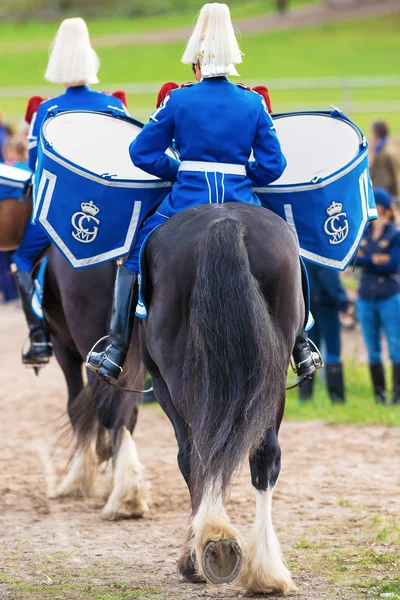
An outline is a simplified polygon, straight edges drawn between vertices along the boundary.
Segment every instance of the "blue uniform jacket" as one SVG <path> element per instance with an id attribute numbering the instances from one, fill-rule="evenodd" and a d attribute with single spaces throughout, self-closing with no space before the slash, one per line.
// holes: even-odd
<path id="1" fill-rule="evenodd" d="M 171 192 L 159 207 L 160 215 L 167 217 L 192 206 L 208 203 L 239 201 L 261 205 L 260 201 L 252 192 L 252 185 L 265 186 L 280 177 L 286 166 L 286 159 L 282 153 L 273 122 L 269 114 L 263 98 L 258 94 L 231 83 L 224 77 L 204 79 L 199 83 L 172 91 L 159 108 L 152 115 L 149 122 L 130 147 L 130 153 L 133 163 L 147 172 L 166 180 L 176 182 Z M 244 165 L 248 176 L 206 172 L 178 171 L 180 162 L 165 155 L 165 151 L 174 139 L 182 161 L 196 161 Z M 255 160 L 248 161 L 252 150 Z"/>
<path id="2" fill-rule="evenodd" d="M 363 267 L 359 293 L 360 298 L 387 298 L 400 292 L 400 231 L 393 223 L 389 223 L 385 228 L 381 237 L 375 241 L 372 238 L 372 227 L 368 228 L 361 243 L 361 250 L 365 254 L 357 257 L 357 266 Z M 372 255 L 377 253 L 390 255 L 390 260 L 387 264 L 377 265 L 372 264 Z"/>
<path id="3" fill-rule="evenodd" d="M 346 312 L 349 302 L 346 292 L 343 286 L 338 271 L 309 262 L 307 262 L 306 266 L 309 279 L 311 311 L 321 307 L 334 309 L 341 312 Z"/>
<path id="4" fill-rule="evenodd" d="M 29 142 L 29 166 L 34 171 L 36 166 L 38 145 L 40 137 L 41 126 L 47 115 L 49 109 L 57 107 L 60 111 L 73 110 L 81 110 L 104 111 L 109 107 L 113 107 L 126 113 L 126 109 L 122 101 L 106 93 L 94 91 L 86 86 L 68 87 L 64 93 L 58 96 L 47 99 L 40 104 L 36 116 L 32 121 L 30 127 L 28 140 Z"/>

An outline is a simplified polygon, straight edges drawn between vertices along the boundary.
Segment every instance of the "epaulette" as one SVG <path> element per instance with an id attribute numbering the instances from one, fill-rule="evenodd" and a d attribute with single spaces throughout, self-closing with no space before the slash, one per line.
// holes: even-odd
<path id="1" fill-rule="evenodd" d="M 111 95 L 118 99 L 123 103 L 126 108 L 128 107 L 127 100 L 127 96 L 125 91 L 123 90 L 117 90 L 113 92 L 112 91 Z"/>
<path id="2" fill-rule="evenodd" d="M 31 97 L 28 101 L 26 110 L 25 115 L 25 120 L 28 125 L 30 125 L 32 121 L 33 115 L 38 112 L 37 111 L 39 106 L 46 98 L 36 95 Z"/>
<path id="3" fill-rule="evenodd" d="M 160 89 L 158 93 L 156 104 L 156 108 L 158 109 L 169 94 L 172 90 L 177 89 L 180 87 L 177 83 L 173 82 L 166 82 Z"/>
<path id="4" fill-rule="evenodd" d="M 270 97 L 269 92 L 267 87 L 262 85 L 256 86 L 253 88 L 251 88 L 242 83 L 238 83 L 237 86 L 248 91 L 251 91 L 256 93 L 262 96 L 264 99 L 269 113 L 272 114 L 273 111 Z"/>
<path id="5" fill-rule="evenodd" d="M 196 84 L 192 82 L 188 82 L 184 84 L 178 85 L 177 83 L 173 82 L 168 82 L 164 84 L 163 85 L 160 90 L 157 97 L 156 108 L 159 108 L 164 100 L 169 95 L 171 91 L 182 88 L 191 87 Z"/>
<path id="6" fill-rule="evenodd" d="M 272 114 L 273 110 L 272 111 L 272 106 L 268 88 L 266 86 L 261 85 L 253 87 L 253 91 L 261 95 L 264 99 L 269 113 Z"/>

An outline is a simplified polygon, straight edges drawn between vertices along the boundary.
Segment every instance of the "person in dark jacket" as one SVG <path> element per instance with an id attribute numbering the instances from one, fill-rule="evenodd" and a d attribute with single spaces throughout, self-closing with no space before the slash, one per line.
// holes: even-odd
<path id="1" fill-rule="evenodd" d="M 381 336 L 383 332 L 387 340 L 390 358 L 393 365 L 393 404 L 400 404 L 400 232 L 396 224 L 396 210 L 394 202 L 391 196 L 386 190 L 377 188 L 374 192 L 379 218 L 371 223 L 363 238 L 357 259 L 357 266 L 362 267 L 362 275 L 359 290 L 359 299 L 357 303 L 358 314 L 368 353 L 369 363 L 376 401 L 380 403 L 386 403 L 386 389 L 381 350 Z"/>
<path id="2" fill-rule="evenodd" d="M 326 348 L 325 363 L 328 392 L 332 402 L 345 402 L 343 371 L 340 354 L 341 354 L 340 324 L 339 313 L 348 311 L 349 303 L 348 298 L 337 271 L 307 261 L 306 263 L 310 287 L 310 307 L 315 323 L 309 333 L 309 338 L 319 347 L 323 339 Z M 300 400 L 306 400 L 312 397 L 314 379 L 308 379 L 300 389 Z"/>
<path id="3" fill-rule="evenodd" d="M 400 154 L 398 148 L 393 144 L 387 123 L 383 121 L 377 121 L 372 124 L 371 131 L 370 164 L 370 173 L 372 181 L 374 187 L 386 189 L 392 196 L 400 197 Z"/>

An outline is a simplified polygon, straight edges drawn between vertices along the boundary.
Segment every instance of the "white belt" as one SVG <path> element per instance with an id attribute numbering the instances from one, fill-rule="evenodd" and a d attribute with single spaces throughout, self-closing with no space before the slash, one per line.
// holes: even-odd
<path id="1" fill-rule="evenodd" d="M 226 174 L 235 175 L 246 176 L 246 168 L 244 165 L 224 163 L 211 162 L 191 161 L 182 161 L 179 167 L 179 171 L 206 172 L 216 173 L 215 172 Z"/>

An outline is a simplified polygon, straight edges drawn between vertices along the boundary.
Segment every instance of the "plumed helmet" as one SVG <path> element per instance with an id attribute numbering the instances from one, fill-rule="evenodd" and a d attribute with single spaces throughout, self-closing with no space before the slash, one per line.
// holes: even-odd
<path id="1" fill-rule="evenodd" d="M 238 75 L 235 65 L 242 62 L 242 55 L 237 41 L 228 5 L 219 3 L 210 3 L 204 5 L 199 14 L 196 25 L 187 45 L 181 61 L 186 64 L 196 64 L 200 62 L 203 77 L 214 77 L 232 75 Z"/>
<path id="2" fill-rule="evenodd" d="M 85 21 L 81 18 L 70 18 L 62 21 L 51 47 L 49 60 L 45 76 L 46 80 L 56 83 L 61 83 L 67 85 L 76 85 L 93 84 L 99 82 L 97 75 L 99 68 L 99 59 L 91 44 L 88 29 Z"/>

